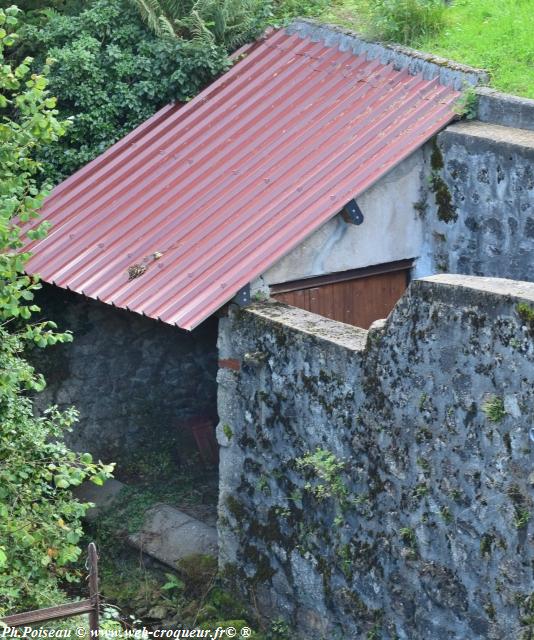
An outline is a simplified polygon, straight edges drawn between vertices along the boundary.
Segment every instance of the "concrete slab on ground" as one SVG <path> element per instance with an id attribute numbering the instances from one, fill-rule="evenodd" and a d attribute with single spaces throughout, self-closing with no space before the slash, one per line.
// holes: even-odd
<path id="1" fill-rule="evenodd" d="M 197 554 L 217 556 L 218 546 L 217 532 L 216 528 L 205 523 L 172 506 L 164 504 L 156 504 L 145 511 L 143 525 L 139 531 L 130 535 L 126 538 L 128 543 L 163 563 L 175 568 L 179 560 Z M 102 486 L 87 482 L 76 489 L 76 495 L 81 501 L 95 503 L 94 507 L 87 512 L 86 517 L 89 521 L 94 521 L 102 511 L 110 507 L 126 485 L 116 480 L 110 479 Z"/>
<path id="2" fill-rule="evenodd" d="M 199 554 L 217 556 L 218 548 L 217 533 L 215 529 L 175 508 L 165 504 L 156 504 L 145 513 L 144 523 L 140 531 L 128 537 L 129 542 L 137 548 L 171 567 L 176 568 L 178 561 L 189 556 Z"/>

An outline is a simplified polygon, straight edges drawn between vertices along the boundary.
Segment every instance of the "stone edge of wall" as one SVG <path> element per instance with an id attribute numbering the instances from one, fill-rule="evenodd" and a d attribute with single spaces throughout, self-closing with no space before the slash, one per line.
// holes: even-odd
<path id="1" fill-rule="evenodd" d="M 473 68 L 442 57 L 426 53 L 400 45 L 385 44 L 366 39 L 357 33 L 332 24 L 328 24 L 305 18 L 299 18 L 285 28 L 288 33 L 310 38 L 315 41 L 323 40 L 327 46 L 336 46 L 343 51 L 351 50 L 357 55 L 365 54 L 369 60 L 378 58 L 384 64 L 392 63 L 398 69 L 408 69 L 411 74 L 421 73 L 427 80 L 439 77 L 441 83 L 452 87 L 458 90 L 463 88 L 466 84 L 474 85 L 485 84 L 489 81 L 489 75 L 485 70 Z"/>
<path id="2" fill-rule="evenodd" d="M 534 149 L 534 131 L 526 129 L 518 129 L 476 120 L 470 121 L 461 121 L 452 124 L 438 134 L 438 140 L 444 138 L 461 139 L 463 144 L 467 149 L 471 142 L 478 147 L 482 145 L 490 146 L 499 145 L 505 152 L 506 148 L 513 148 L 515 153 L 519 153 L 526 152 L 531 153 Z"/>
<path id="3" fill-rule="evenodd" d="M 360 351 L 364 349 L 367 341 L 368 334 L 367 330 L 330 319 L 305 310 L 272 300 L 267 302 L 255 303 L 243 309 L 243 313 L 250 314 L 256 317 L 314 337 L 322 341 L 326 341 L 353 351 Z"/>
<path id="4" fill-rule="evenodd" d="M 522 129 L 534 130 L 534 99 L 531 99 L 500 92 L 489 87 L 477 87 L 476 92 L 478 97 L 477 118 L 483 122 Z"/>
<path id="5" fill-rule="evenodd" d="M 490 308 L 497 312 L 503 305 L 508 306 L 522 302 L 526 302 L 534 305 L 534 282 L 456 274 L 440 274 L 413 280 L 397 305 L 408 297 L 425 299 L 453 306 L 464 305 Z M 272 300 L 255 303 L 241 310 L 242 313 L 253 316 L 257 319 L 288 328 L 297 333 L 302 333 L 324 342 L 328 342 L 356 352 L 363 351 L 375 332 L 387 331 L 387 319 L 377 321 L 367 330 L 327 318 L 305 310 Z"/>
<path id="6" fill-rule="evenodd" d="M 478 304 L 492 306 L 496 309 L 498 303 L 509 304 L 515 302 L 519 303 L 523 301 L 534 303 L 534 283 L 500 278 L 494 278 L 453 274 L 441 274 L 414 280 L 411 284 L 409 289 L 410 295 L 424 297 L 429 293 L 434 301 L 455 305 L 460 301 L 467 302 L 472 306 Z"/>
<path id="7" fill-rule="evenodd" d="M 323 23 L 309 18 L 299 18 L 286 27 L 287 32 L 317 41 L 322 40 L 329 46 L 337 46 L 343 51 L 351 49 L 356 55 L 365 54 L 370 59 L 379 58 L 384 64 L 391 63 L 400 68 L 408 68 L 411 74 L 422 73 L 427 80 L 438 77 L 443 84 L 452 86 L 456 89 L 462 89 L 465 84 L 477 85 L 476 92 L 478 97 L 477 118 L 484 122 L 522 129 L 534 130 L 534 99 L 504 93 L 485 85 L 489 83 L 490 77 L 487 71 L 471 67 L 446 58 L 400 45 L 382 43 L 366 39 L 358 33 L 333 24 Z"/>
<path id="8" fill-rule="evenodd" d="M 534 282 L 454 274 L 441 274 L 413 280 L 398 304 L 407 298 L 419 298 L 452 306 L 465 305 L 472 307 L 490 308 L 497 313 L 505 306 L 525 302 L 534 305 Z M 377 321 L 367 330 L 327 318 L 305 310 L 272 300 L 252 304 L 239 312 L 274 325 L 278 325 L 314 338 L 321 342 L 326 342 L 356 352 L 363 352 L 375 333 L 387 331 L 387 319 Z"/>

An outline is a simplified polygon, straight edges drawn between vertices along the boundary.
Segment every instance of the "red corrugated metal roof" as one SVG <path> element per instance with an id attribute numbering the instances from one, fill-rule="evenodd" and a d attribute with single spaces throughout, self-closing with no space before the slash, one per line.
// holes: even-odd
<path id="1" fill-rule="evenodd" d="M 279 30 L 273 33 L 230 70 L 184 107 L 168 106 L 55 189 L 43 205 L 42 216 L 54 225 L 46 239 L 29 246 L 33 253 L 27 272 L 40 274 L 43 280 L 105 302 L 191 330 L 340 210 L 349 199 L 356 197 L 454 118 L 453 105 L 459 94 L 453 89 L 380 63 Z"/>

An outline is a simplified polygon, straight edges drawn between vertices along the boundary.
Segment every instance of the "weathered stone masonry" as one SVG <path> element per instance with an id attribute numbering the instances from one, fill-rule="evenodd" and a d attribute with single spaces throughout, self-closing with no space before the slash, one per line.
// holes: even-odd
<path id="1" fill-rule="evenodd" d="M 221 445 L 220 560 L 230 577 L 252 592 L 266 616 L 291 618 L 303 637 L 402 640 L 528 638 L 534 629 L 532 516 L 534 512 L 532 459 L 534 400 L 534 284 L 446 275 L 415 281 L 384 324 L 367 332 L 279 304 L 259 304 L 221 320 L 219 342 L 220 358 L 240 360 L 240 368 L 219 370 L 219 440 Z"/>
<path id="2" fill-rule="evenodd" d="M 145 464 L 162 464 L 163 457 L 171 455 L 178 464 L 182 456 L 189 456 L 193 445 L 190 435 L 178 429 L 179 422 L 194 414 L 216 416 L 216 388 L 217 352 L 216 347 L 217 319 L 213 318 L 191 333 L 45 284 L 40 301 L 48 319 L 55 320 L 61 330 L 71 329 L 75 335 L 72 343 L 34 352 L 34 359 L 39 370 L 45 373 L 49 387 L 37 398 L 44 408 L 53 402 L 63 408 L 74 405 L 80 411 L 80 420 L 68 438 L 71 445 L 109 460 L 123 461 L 124 465 L 135 466 L 137 460 L 143 459 Z"/>
<path id="3" fill-rule="evenodd" d="M 534 131 L 513 128 L 473 121 L 454 124 L 439 134 L 434 143 L 426 146 L 427 168 L 428 175 L 422 199 L 417 205 L 422 214 L 425 239 L 416 271 L 417 276 L 440 272 L 501 277 L 534 281 Z"/>

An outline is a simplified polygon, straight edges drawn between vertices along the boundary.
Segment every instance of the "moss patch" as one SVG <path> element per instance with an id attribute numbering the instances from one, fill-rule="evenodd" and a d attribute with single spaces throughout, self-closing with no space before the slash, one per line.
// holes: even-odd
<path id="1" fill-rule="evenodd" d="M 519 316 L 521 320 L 527 327 L 531 335 L 534 335 L 534 308 L 526 303 L 519 303 L 516 307 L 516 311 Z"/>
<path id="2" fill-rule="evenodd" d="M 492 396 L 483 403 L 482 409 L 485 414 L 490 421 L 496 423 L 500 423 L 504 418 L 506 416 L 506 412 L 504 406 L 504 401 L 500 398 L 496 396 Z"/>

